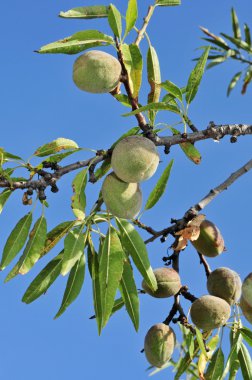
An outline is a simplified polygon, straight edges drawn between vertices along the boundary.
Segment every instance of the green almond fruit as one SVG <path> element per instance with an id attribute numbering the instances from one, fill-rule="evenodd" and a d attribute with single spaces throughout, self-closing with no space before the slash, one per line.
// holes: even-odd
<path id="1" fill-rule="evenodd" d="M 157 281 L 157 290 L 154 292 L 148 285 L 145 280 L 143 280 L 142 285 L 143 289 L 150 295 L 156 298 L 165 298 L 173 296 L 178 293 L 182 285 L 181 284 L 180 277 L 178 273 L 172 268 L 161 267 L 163 268 L 158 268 L 154 270 L 153 271 Z"/>
<path id="2" fill-rule="evenodd" d="M 224 267 L 220 267 L 213 271 L 209 276 L 207 282 L 207 287 L 208 291 L 211 295 L 219 297 L 227 301 L 231 306 L 238 301 L 241 295 L 241 291 L 242 283 L 240 278 L 238 274 L 234 271 L 228 268 Z"/>
<path id="3" fill-rule="evenodd" d="M 200 234 L 197 240 L 191 241 L 192 244 L 198 252 L 205 256 L 210 257 L 215 257 L 222 253 L 224 251 L 225 247 L 223 238 L 219 230 L 216 226 L 216 225 L 211 222 L 207 220 L 205 220 L 201 223 L 200 228 Z"/>

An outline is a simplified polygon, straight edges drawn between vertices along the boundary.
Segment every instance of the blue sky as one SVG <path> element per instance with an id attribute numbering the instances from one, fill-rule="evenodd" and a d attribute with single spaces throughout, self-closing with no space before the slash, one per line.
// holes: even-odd
<path id="1" fill-rule="evenodd" d="M 66 0 L 56 1 L 42 0 L 21 2 L 13 0 L 11 5 L 5 1 L 1 6 L 1 95 L 1 146 L 11 152 L 27 158 L 42 144 L 60 137 L 72 138 L 82 147 L 97 149 L 107 148 L 123 133 L 137 124 L 134 118 L 122 118 L 125 109 L 109 95 L 95 95 L 82 92 L 76 88 L 72 81 L 72 65 L 77 56 L 50 55 L 40 55 L 33 52 L 42 45 L 70 35 L 77 31 L 85 29 L 96 29 L 109 33 L 106 20 L 92 20 L 86 21 L 64 20 L 57 17 L 58 12 L 82 5 L 95 5 L 95 1 L 77 2 Z M 42 261 L 26 277 L 16 278 L 4 286 L 5 272 L 1 274 L 0 352 L 2 377 L 11 380 L 70 379 L 127 379 L 131 378 L 146 379 L 147 360 L 140 352 L 146 332 L 150 326 L 165 319 L 172 304 L 172 299 L 159 300 L 146 296 L 141 297 L 141 316 L 139 333 L 136 334 L 126 313 L 121 311 L 114 315 L 99 338 L 95 322 L 88 319 L 93 313 L 91 284 L 87 270 L 83 290 L 77 301 L 57 321 L 52 320 L 60 305 L 66 279 L 60 278 L 45 296 L 28 306 L 21 302 L 22 295 L 33 278 L 45 264 L 46 260 Z M 204 26 L 216 33 L 222 32 L 231 33 L 230 10 L 233 5 L 241 21 L 252 25 L 252 9 L 250 0 L 236 1 L 220 1 L 185 0 L 180 7 L 157 9 L 149 28 L 150 38 L 159 55 L 163 80 L 169 79 L 180 86 L 185 85 L 198 53 L 195 49 L 202 44 L 199 26 Z M 197 166 L 189 162 L 177 146 L 172 149 L 170 156 L 163 156 L 160 148 L 162 162 L 156 174 L 142 186 L 145 200 L 170 159 L 174 158 L 175 162 L 167 191 L 155 209 L 146 212 L 142 220 L 157 229 L 167 226 L 171 217 L 178 218 L 192 205 L 201 199 L 212 187 L 217 185 L 251 158 L 251 136 L 239 138 L 238 143 L 230 144 L 228 137 L 219 143 L 211 141 L 199 142 L 197 146 L 203 157 L 201 165 Z M 228 250 L 222 255 L 209 261 L 211 267 L 227 266 L 239 273 L 243 280 L 252 269 L 251 260 L 251 210 L 249 211 L 252 182 L 250 173 L 243 177 L 204 210 L 208 219 L 214 221 L 221 230 Z M 226 98 L 226 88 L 233 74 L 240 69 L 239 63 L 230 62 L 209 71 L 205 75 L 197 97 L 191 107 L 189 115 L 199 129 L 205 128 L 211 119 L 219 124 L 236 123 L 251 124 L 251 87 L 245 96 L 240 95 L 239 86 L 233 91 L 230 98 Z M 60 193 L 47 195 L 50 206 L 46 213 L 50 229 L 62 221 L 73 218 L 70 206 L 71 184 L 74 173 L 59 181 Z M 191 292 L 199 296 L 206 293 L 204 272 L 193 249 L 189 246 L 181 256 L 181 276 L 183 284 L 188 285 Z M 21 192 L 16 192 L 8 202 L 0 218 L 1 249 L 17 220 L 28 211 L 21 203 Z M 165 245 L 157 241 L 147 247 L 153 268 L 162 266 L 162 258 L 172 241 L 168 240 Z M 88 203 L 91 208 L 101 187 L 98 183 L 88 186 Z M 140 100 L 144 104 L 149 88 L 145 77 Z M 159 120 L 170 124 L 175 120 L 173 115 L 162 113 Z M 149 1 L 139 0 L 139 12 L 144 17 Z M 157 375 L 157 379 L 173 378 L 168 370 Z M 125 11 L 127 1 L 114 1 L 120 10 Z M 72 160 L 90 157 L 90 152 L 86 151 Z M 50 259 L 60 251 L 60 246 L 50 253 Z M 137 285 L 141 286 L 141 278 L 136 273 Z M 142 41 L 143 53 L 146 54 L 146 42 Z M 184 307 L 187 312 L 189 305 L 186 301 Z"/>

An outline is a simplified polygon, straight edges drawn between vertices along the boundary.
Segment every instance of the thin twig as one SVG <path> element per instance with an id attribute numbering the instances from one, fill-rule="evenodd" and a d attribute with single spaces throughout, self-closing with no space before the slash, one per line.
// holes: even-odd
<path id="1" fill-rule="evenodd" d="M 197 251 L 198 254 L 200 259 L 200 264 L 202 264 L 203 265 L 205 270 L 206 275 L 207 279 L 211 273 L 211 270 L 209 265 L 207 261 L 203 255 Z"/>
<path id="2" fill-rule="evenodd" d="M 147 15 L 146 16 L 144 19 L 144 22 L 142 28 L 138 31 L 138 35 L 135 41 L 135 44 L 138 46 L 143 38 L 144 36 L 144 34 L 151 18 L 155 9 L 155 6 L 151 5 L 153 6 L 149 6 Z"/>

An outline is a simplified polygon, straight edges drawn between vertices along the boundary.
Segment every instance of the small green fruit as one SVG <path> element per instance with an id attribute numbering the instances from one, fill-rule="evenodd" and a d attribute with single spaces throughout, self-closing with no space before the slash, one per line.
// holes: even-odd
<path id="1" fill-rule="evenodd" d="M 244 300 L 243 295 L 240 300 L 240 307 L 242 311 L 244 316 L 247 320 L 248 322 L 252 324 L 252 306 L 251 306 Z"/>
<path id="2" fill-rule="evenodd" d="M 109 54 L 102 51 L 93 50 L 89 51 L 78 57 L 74 63 L 73 70 L 73 80 L 77 87 L 82 90 L 87 92 L 94 93 L 107 93 L 113 90 L 118 84 L 120 80 L 121 72 L 121 66 L 119 62 L 116 58 Z"/>
<path id="3" fill-rule="evenodd" d="M 241 280 L 238 274 L 234 271 L 228 268 L 222 267 L 213 271 L 209 276 L 207 282 L 207 288 L 209 293 L 214 296 L 219 297 L 227 301 L 231 305 L 237 302 L 241 295 L 241 289 L 242 285 Z"/>
<path id="4" fill-rule="evenodd" d="M 144 346 L 144 351 L 147 359 L 150 364 L 156 367 L 160 368 L 171 358 L 176 342 L 176 337 L 174 332 L 172 328 L 162 323 L 158 323 L 160 324 L 153 325 L 148 331 L 145 337 Z"/>
<path id="5" fill-rule="evenodd" d="M 246 302 L 248 304 L 252 307 L 252 273 L 250 273 L 245 279 L 243 282 L 242 287 L 242 296 L 243 298 Z"/>
<path id="6" fill-rule="evenodd" d="M 190 313 L 192 321 L 197 327 L 206 331 L 214 329 L 222 326 L 226 323 L 230 316 L 231 310 L 229 305 L 226 301 L 221 298 L 210 295 L 206 295 L 201 297 L 194 301 L 191 307 Z"/>
<path id="7" fill-rule="evenodd" d="M 180 277 L 179 275 L 174 269 L 170 268 L 166 268 L 162 267 L 164 268 L 158 268 L 153 271 L 157 281 L 157 289 L 154 293 L 151 288 L 150 289 L 147 283 L 143 279 L 142 285 L 143 289 L 150 295 L 157 298 L 166 298 L 174 295 L 177 294 L 181 287 Z"/>
<path id="8" fill-rule="evenodd" d="M 200 234 L 198 239 L 191 242 L 197 251 L 203 255 L 209 257 L 213 257 L 217 256 L 223 252 L 225 248 L 224 241 L 219 230 L 216 226 L 216 225 L 211 222 L 207 220 L 205 220 L 201 223 L 200 228 Z"/>
<path id="9" fill-rule="evenodd" d="M 130 219 L 135 218 L 140 211 L 142 203 L 142 194 L 138 184 L 136 183 L 126 183 L 122 181 L 112 172 L 105 179 L 102 186 L 102 196 L 108 210 L 115 216 L 126 219 Z"/>
<path id="10" fill-rule="evenodd" d="M 126 182 L 140 182 L 146 180 L 152 176 L 155 172 L 159 163 L 159 156 L 154 143 L 150 140 L 144 137 L 140 136 L 130 136 L 123 139 L 117 143 L 114 149 L 112 154 L 111 163 L 112 167 L 118 178 Z"/>

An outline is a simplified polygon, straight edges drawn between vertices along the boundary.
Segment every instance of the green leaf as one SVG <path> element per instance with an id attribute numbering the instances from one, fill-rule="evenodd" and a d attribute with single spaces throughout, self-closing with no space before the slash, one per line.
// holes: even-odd
<path id="1" fill-rule="evenodd" d="M 83 254 L 86 242 L 87 234 L 87 233 L 83 234 L 83 229 L 84 225 L 82 224 L 81 226 L 77 227 L 69 232 L 66 237 L 64 241 L 64 256 L 62 264 L 61 273 L 64 276 L 70 271 Z"/>
<path id="2" fill-rule="evenodd" d="M 205 346 L 203 340 L 202 334 L 200 330 L 196 327 L 195 328 L 196 334 L 196 338 L 201 351 L 202 351 L 202 352 L 205 356 L 207 359 L 207 354 Z"/>
<path id="3" fill-rule="evenodd" d="M 114 98 L 118 101 L 123 105 L 130 108 L 132 107 L 130 101 L 129 97 L 127 95 L 123 94 L 116 94 L 115 93 Z"/>
<path id="4" fill-rule="evenodd" d="M 161 198 L 165 191 L 170 175 L 171 170 L 174 162 L 174 160 L 171 160 L 167 167 L 165 169 L 154 188 L 149 196 L 145 206 L 145 210 L 151 209 L 159 200 Z"/>
<path id="5" fill-rule="evenodd" d="M 187 83 L 186 96 L 186 100 L 189 105 L 192 102 L 196 95 L 202 78 L 207 60 L 210 47 L 207 47 L 204 52 L 199 59 L 196 65 L 192 71 L 190 75 Z"/>
<path id="6" fill-rule="evenodd" d="M 227 96 L 229 96 L 231 92 L 238 82 L 242 74 L 242 72 L 239 72 L 235 74 L 232 78 L 229 84 L 227 91 Z"/>
<path id="7" fill-rule="evenodd" d="M 174 6 L 181 5 L 181 0 L 156 0 L 156 5 L 161 6 Z"/>
<path id="8" fill-rule="evenodd" d="M 59 15 L 59 17 L 65 18 L 82 19 L 104 18 L 108 17 L 108 12 L 109 10 L 107 6 L 99 5 L 98 6 L 94 6 L 78 7 L 72 9 L 65 12 L 61 11 Z"/>
<path id="9" fill-rule="evenodd" d="M 34 265 L 40 257 L 46 241 L 47 225 L 45 217 L 42 215 L 36 222 L 33 227 L 29 235 L 29 239 L 27 244 L 21 257 L 18 263 L 18 273 L 22 274 L 26 274 Z"/>
<path id="10" fill-rule="evenodd" d="M 205 376 L 206 380 L 220 380 L 223 373 L 224 367 L 224 355 L 222 350 L 220 346 L 215 352 L 212 357 L 206 373 Z"/>
<path id="11" fill-rule="evenodd" d="M 74 215 L 76 216 L 78 220 L 83 220 L 85 217 L 86 198 L 85 191 L 85 190 L 87 182 L 88 169 L 86 168 L 79 172 L 75 177 L 72 183 L 73 192 L 74 194 L 71 199 L 72 201 L 71 205 Z"/>
<path id="12" fill-rule="evenodd" d="M 206 66 L 206 69 L 209 69 L 215 66 L 224 62 L 228 57 L 226 56 L 223 56 L 219 57 L 216 58 L 210 60 L 212 61 Z"/>
<path id="13" fill-rule="evenodd" d="M 221 35 L 222 35 L 227 39 L 237 46 L 237 47 L 242 49 L 250 53 L 252 52 L 252 49 L 250 45 L 246 42 L 242 40 L 235 38 L 232 37 L 224 33 L 221 33 Z"/>
<path id="14" fill-rule="evenodd" d="M 115 312 L 119 310 L 124 306 L 125 306 L 125 304 L 123 298 L 119 297 L 121 298 L 119 298 L 114 301 L 114 305 L 112 309 L 111 315 L 115 313 Z"/>
<path id="15" fill-rule="evenodd" d="M 130 136 L 137 135 L 140 129 L 139 127 L 134 127 L 132 128 L 125 133 L 116 140 L 111 147 L 111 149 L 115 147 L 119 141 L 120 141 L 126 137 Z"/>
<path id="16" fill-rule="evenodd" d="M 244 25 L 245 41 L 250 47 L 251 45 L 251 37 L 250 30 L 249 26 L 245 23 Z"/>
<path id="17" fill-rule="evenodd" d="M 137 0 L 129 0 L 128 3 L 128 5 L 126 13 L 126 27 L 125 36 L 127 35 L 134 26 L 138 16 L 138 11 Z"/>
<path id="18" fill-rule="evenodd" d="M 166 102 L 159 102 L 157 103 L 151 103 L 145 106 L 143 106 L 133 111 L 122 115 L 123 116 L 125 117 L 135 115 L 144 111 L 151 110 L 157 110 L 155 111 L 165 110 L 173 112 L 180 115 L 180 111 L 179 108 Z"/>
<path id="19" fill-rule="evenodd" d="M 234 8 L 231 9 L 232 26 L 235 39 L 236 38 L 241 39 L 241 32 L 239 24 L 239 21 L 236 13 Z"/>
<path id="20" fill-rule="evenodd" d="M 2 270 L 10 264 L 12 260 L 16 257 L 19 252 L 23 247 L 28 236 L 32 221 L 32 214 L 30 211 L 29 213 L 20 219 L 10 234 L 5 245 L 0 266 L 0 270 Z"/>
<path id="21" fill-rule="evenodd" d="M 172 82 L 168 80 L 166 81 L 161 83 L 160 86 L 164 89 L 182 102 L 182 93 L 180 88 Z"/>
<path id="22" fill-rule="evenodd" d="M 126 308 L 127 311 L 132 321 L 136 331 L 138 331 L 139 325 L 139 301 L 137 289 L 135 282 L 131 265 L 129 261 L 130 260 L 125 260 L 124 264 L 122 277 L 120 282 L 119 289 L 125 304 Z"/>
<path id="23" fill-rule="evenodd" d="M 252 363 L 250 355 L 248 350 L 244 344 L 242 342 L 240 348 L 240 349 L 238 352 L 238 357 L 240 364 L 243 377 L 243 379 L 250 380 L 252 379 Z"/>
<path id="24" fill-rule="evenodd" d="M 100 335 L 101 334 L 102 326 L 102 308 L 101 293 L 101 289 L 99 277 L 99 265 L 98 254 L 95 252 L 94 247 L 92 242 L 89 237 L 88 242 L 88 250 L 89 256 L 91 263 L 90 267 L 91 271 L 92 283 L 93 294 L 93 298 L 95 313 L 96 321 L 98 329 L 98 334 Z"/>
<path id="25" fill-rule="evenodd" d="M 120 240 L 115 229 L 110 226 L 106 235 L 106 237 L 103 243 L 99 259 L 99 278 L 101 295 L 102 311 L 102 328 L 104 328 L 109 319 L 113 308 L 115 296 L 122 276 L 123 270 L 123 261 L 124 255 Z"/>
<path id="26" fill-rule="evenodd" d="M 10 196 L 12 192 L 13 191 L 9 190 L 6 189 L 4 190 L 0 193 L 0 213 L 1 215 L 4 206 Z"/>
<path id="27" fill-rule="evenodd" d="M 62 150 L 73 149 L 77 149 L 79 148 L 77 144 L 77 143 L 72 140 L 67 139 L 63 138 L 59 138 L 55 140 L 40 147 L 35 151 L 33 155 L 36 156 L 42 157 L 47 156 L 60 151 Z"/>
<path id="28" fill-rule="evenodd" d="M 61 223 L 55 227 L 50 231 L 48 233 L 46 237 L 45 245 L 42 252 L 41 257 L 48 253 L 51 249 L 55 247 L 58 242 L 69 232 L 69 230 L 73 228 L 76 223 L 76 221 L 67 221 Z"/>
<path id="29" fill-rule="evenodd" d="M 126 45 L 128 44 L 123 44 L 121 47 L 123 57 L 123 61 L 125 65 L 129 78 L 129 82 L 133 97 L 137 98 L 141 86 L 143 62 L 142 57 L 140 50 L 138 46 L 134 44 Z"/>
<path id="30" fill-rule="evenodd" d="M 149 287 L 154 291 L 157 289 L 157 285 L 156 278 L 151 267 L 149 260 L 148 255 L 145 244 L 141 237 L 135 229 L 132 224 L 123 219 L 116 218 L 116 222 L 120 231 L 120 238 L 122 245 L 124 249 L 132 258 L 134 263 L 139 271 L 142 275 Z"/>
<path id="31" fill-rule="evenodd" d="M 24 160 L 20 157 L 11 153 L 4 151 L 4 159 L 7 163 L 7 161 L 12 161 L 14 160 L 21 161 L 19 160 L 23 161 Z"/>
<path id="32" fill-rule="evenodd" d="M 252 331 L 249 329 L 245 327 L 242 328 L 238 330 L 241 332 L 241 333 L 243 337 L 250 346 L 252 347 Z"/>
<path id="33" fill-rule="evenodd" d="M 114 41 L 112 37 L 104 34 L 96 30 L 84 30 L 86 31 L 81 31 L 74 34 L 73 35 L 49 44 L 43 46 L 36 52 L 41 53 L 56 53 L 71 54 L 75 54 L 83 51 L 90 48 L 99 46 L 114 45 Z"/>
<path id="34" fill-rule="evenodd" d="M 43 269 L 35 278 L 29 286 L 26 291 L 22 299 L 22 301 L 28 304 L 32 302 L 38 298 L 45 293 L 57 278 L 60 274 L 63 257 L 64 252 L 62 250 L 57 256 L 46 265 Z"/>
<path id="35" fill-rule="evenodd" d="M 222 380 L 226 377 L 229 372 L 233 362 L 236 360 L 238 352 L 239 352 L 242 341 L 242 336 L 239 330 L 238 330 L 236 334 L 232 346 L 231 344 L 231 349 L 226 363 L 224 371 L 222 376 Z"/>
<path id="36" fill-rule="evenodd" d="M 71 270 L 68 279 L 66 287 L 61 305 L 59 310 L 54 318 L 55 319 L 62 315 L 69 306 L 78 296 L 80 292 L 83 285 L 85 272 L 85 255 L 83 254 L 75 264 Z"/>
<path id="37" fill-rule="evenodd" d="M 148 104 L 151 103 L 156 103 L 159 101 L 161 90 L 161 86 L 160 88 L 159 83 L 161 83 L 161 75 L 159 61 L 157 54 L 153 46 L 150 46 L 147 53 L 147 71 L 148 81 L 150 85 L 150 91 L 148 95 Z M 149 118 L 152 124 L 154 125 L 156 112 L 152 110 L 149 110 Z"/>
<path id="38" fill-rule="evenodd" d="M 121 39 L 122 29 L 122 24 L 121 15 L 118 9 L 112 4 L 110 4 L 108 14 L 108 21 L 111 28 L 116 37 L 117 37 L 120 39 Z"/>
<path id="39" fill-rule="evenodd" d="M 196 164 L 200 164 L 201 160 L 201 155 L 200 153 L 195 147 L 192 143 L 188 142 L 184 142 L 184 143 L 179 144 L 180 148 L 181 148 L 188 158 Z M 174 135 L 179 134 L 180 134 L 180 132 L 174 128 L 171 128 L 172 131 Z"/>
<path id="40" fill-rule="evenodd" d="M 111 159 L 109 158 L 105 160 L 104 160 L 102 164 L 95 172 L 95 177 L 97 181 L 100 179 L 110 170 L 111 166 Z"/>
<path id="41" fill-rule="evenodd" d="M 45 160 L 42 162 L 58 163 L 68 156 L 81 150 L 81 148 L 77 149 L 75 149 L 71 151 L 69 151 L 62 153 L 56 154 L 49 157 Z"/>

